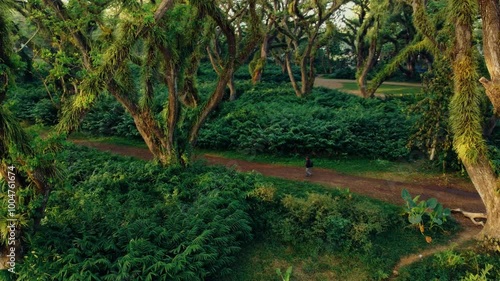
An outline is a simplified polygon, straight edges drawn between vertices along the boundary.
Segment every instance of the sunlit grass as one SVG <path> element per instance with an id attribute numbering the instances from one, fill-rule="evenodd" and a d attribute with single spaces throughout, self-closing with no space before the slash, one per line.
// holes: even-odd
<path id="1" fill-rule="evenodd" d="M 395 96 L 412 95 L 417 94 L 421 92 L 421 87 L 416 84 L 414 86 L 406 85 L 394 85 L 382 84 L 376 91 L 377 94 L 381 94 Z M 340 91 L 358 91 L 359 89 L 357 83 L 353 81 L 354 82 L 341 82 L 343 88 L 339 88 Z"/>

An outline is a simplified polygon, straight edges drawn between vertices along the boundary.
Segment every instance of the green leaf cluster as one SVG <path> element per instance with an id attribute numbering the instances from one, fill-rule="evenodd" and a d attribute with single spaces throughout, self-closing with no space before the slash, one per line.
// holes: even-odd
<path id="1" fill-rule="evenodd" d="M 268 196 L 273 187 L 265 187 L 259 186 L 258 191 L 252 194 L 252 215 L 262 225 L 256 225 L 258 234 L 273 237 L 282 243 L 294 245 L 309 245 L 317 250 L 321 249 L 334 252 L 355 251 L 365 252 L 371 250 L 373 238 L 401 222 L 399 218 L 397 208 L 391 208 L 366 199 L 355 196 L 347 190 L 339 190 L 328 194 L 308 193 L 305 197 L 288 194 L 276 196 Z"/>
<path id="2" fill-rule="evenodd" d="M 431 229 L 436 226 L 442 226 L 447 220 L 450 216 L 451 212 L 449 208 L 445 208 L 438 202 L 436 198 L 432 198 L 425 200 L 420 200 L 420 194 L 413 198 L 407 190 L 403 188 L 402 193 L 402 197 L 405 201 L 405 205 L 404 214 L 408 216 L 408 222 L 415 226 L 419 226 L 426 227 Z M 424 229 L 420 228 L 421 233 L 424 233 Z"/>
<path id="3" fill-rule="evenodd" d="M 475 250 L 467 249 L 469 250 L 450 249 L 425 259 L 421 262 L 415 263 L 399 271 L 399 276 L 396 280 L 413 280 L 417 281 L 432 280 L 459 280 L 463 281 L 478 280 L 496 280 L 500 273 L 500 255 L 475 249 Z"/>
<path id="4" fill-rule="evenodd" d="M 245 177 L 221 168 L 208 168 L 194 164 L 190 169 L 172 168 L 168 169 L 149 163 L 96 152 L 85 148 L 77 148 L 69 146 L 59 160 L 67 166 L 68 180 L 64 186 L 53 191 L 39 234 L 27 237 L 28 253 L 20 266 L 18 280 L 117 280 L 197 280 L 216 279 L 231 273 L 230 266 L 243 243 L 251 238 L 250 218 L 244 192 L 249 186 Z"/>
<path id="5" fill-rule="evenodd" d="M 406 146 L 411 128 L 412 120 L 405 115 L 405 105 L 395 100 L 368 100 L 331 90 L 323 89 L 314 89 L 314 94 L 302 99 L 296 99 L 287 85 L 262 83 L 246 90 L 240 98 L 234 102 L 223 105 L 220 111 L 207 122 L 200 133 L 198 144 L 200 147 L 214 149 L 231 149 L 253 154 L 265 153 L 279 155 L 314 154 L 330 156 L 337 155 L 363 156 L 372 158 L 395 159 L 407 156 L 409 152 Z"/>

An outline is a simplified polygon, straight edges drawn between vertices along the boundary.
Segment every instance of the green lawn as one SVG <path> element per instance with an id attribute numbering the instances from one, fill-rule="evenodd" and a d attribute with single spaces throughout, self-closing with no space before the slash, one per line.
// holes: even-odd
<path id="1" fill-rule="evenodd" d="M 417 94 L 421 92 L 421 87 L 415 84 L 415 86 L 399 85 L 392 85 L 382 84 L 376 91 L 377 94 L 381 94 L 393 96 L 397 96 L 410 95 Z M 342 91 L 355 91 L 359 90 L 357 83 L 355 81 L 351 82 L 341 82 L 343 87 L 338 90 Z"/>

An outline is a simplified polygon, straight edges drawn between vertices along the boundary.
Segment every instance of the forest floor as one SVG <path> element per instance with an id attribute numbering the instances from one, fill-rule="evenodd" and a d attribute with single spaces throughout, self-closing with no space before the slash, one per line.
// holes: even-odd
<path id="1" fill-rule="evenodd" d="M 464 183 L 445 183 L 433 180 L 422 180 L 418 182 L 406 182 L 380 179 L 343 174 L 330 169 L 325 169 L 318 167 L 313 168 L 313 173 L 312 177 L 305 177 L 305 168 L 273 164 L 261 163 L 242 160 L 225 158 L 214 154 L 206 154 L 199 156 L 212 165 L 223 165 L 241 172 L 248 172 L 255 171 L 266 176 L 298 181 L 303 181 L 320 184 L 328 188 L 347 188 L 354 193 L 374 198 L 398 205 L 403 205 L 404 203 L 401 197 L 401 192 L 403 188 L 407 189 L 412 196 L 421 195 L 421 199 L 435 198 L 446 207 L 451 209 L 458 208 L 471 212 L 485 212 L 484 206 L 479 195 L 475 192 L 467 191 L 463 188 Z M 447 245 L 437 247 L 402 258 L 395 268 L 395 275 L 399 268 L 417 261 L 422 258 L 444 250 L 450 247 L 460 245 L 476 237 L 482 228 L 474 224 L 468 219 L 460 215 L 453 215 L 462 228 L 460 232 L 450 240 Z M 72 140 L 77 144 L 126 156 L 130 156 L 145 160 L 152 160 L 152 155 L 148 149 L 135 147 L 82 140 Z"/>

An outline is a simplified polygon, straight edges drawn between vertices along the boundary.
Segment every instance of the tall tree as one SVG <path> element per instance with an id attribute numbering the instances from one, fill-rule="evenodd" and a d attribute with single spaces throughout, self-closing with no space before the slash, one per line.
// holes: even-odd
<path id="1" fill-rule="evenodd" d="M 265 0 L 261 0 L 259 3 L 259 18 L 261 19 L 262 27 L 261 26 L 262 38 L 259 50 L 255 54 L 253 59 L 249 65 L 249 70 L 252 77 L 252 83 L 256 84 L 261 80 L 264 69 L 267 63 L 269 52 L 272 47 L 272 43 L 276 38 L 278 34 L 277 25 L 277 20 L 280 16 L 276 14 L 276 11 L 279 11 L 282 4 L 281 1 L 275 0 L 271 1 Z"/>
<path id="2" fill-rule="evenodd" d="M 500 112 L 500 2 L 497 0 L 478 0 L 482 22 L 483 44 L 484 57 L 490 76 L 490 80 L 483 77 L 480 80 L 486 91 L 486 93 L 493 106 L 495 115 Z M 478 156 L 477 162 L 472 161 L 467 168 L 469 174 L 475 183 L 476 188 L 481 196 L 486 207 L 488 220 L 482 232 L 484 235 L 494 237 L 500 239 L 500 190 L 498 184 L 498 176 L 494 175 L 486 153 L 482 150 L 482 154 Z M 457 61 L 457 68 L 461 67 L 460 61 Z M 468 117 L 463 114 L 462 121 Z M 462 35 L 457 33 L 457 37 Z M 471 30 L 471 26 L 467 27 Z M 473 24 L 467 21 L 468 24 Z M 464 71 L 458 68 L 457 70 Z"/>
<path id="3" fill-rule="evenodd" d="M 85 74 L 75 87 L 75 97 L 67 106 L 60 124 L 59 129 L 70 131 L 76 128 L 85 114 L 92 106 L 98 96 L 106 91 L 111 95 L 130 113 L 139 132 L 149 149 L 158 161 L 165 165 L 178 163 L 185 164 L 191 147 L 196 144 L 198 133 L 207 116 L 213 111 L 222 100 L 227 85 L 236 69 L 252 51 L 258 41 L 253 28 L 255 1 L 250 1 L 243 6 L 243 13 L 251 19 L 248 23 L 250 32 L 243 46 L 238 44 L 234 25 L 217 5 L 215 1 L 193 1 L 182 3 L 169 0 L 165 0 L 158 4 L 123 1 L 117 8 L 114 1 L 104 1 L 98 12 L 78 1 L 74 1 L 67 3 L 47 0 L 48 11 L 41 7 L 34 7 L 35 11 L 44 12 L 58 21 L 57 25 L 45 25 L 56 35 L 69 37 L 68 41 L 81 54 L 81 68 Z M 215 89 L 204 102 L 199 100 L 194 79 L 202 47 L 199 43 L 204 41 L 198 29 L 209 21 L 225 38 L 225 51 L 221 59 L 222 63 Z M 164 89 L 162 85 L 166 86 L 167 97 L 160 108 L 160 112 L 156 111 L 152 103 L 156 95 Z M 140 82 L 135 78 L 134 69 L 139 69 L 142 77 Z M 81 14 L 92 14 L 82 19 Z M 107 40 L 99 40 L 100 36 L 104 36 Z"/>
<path id="4" fill-rule="evenodd" d="M 498 100 L 500 96 L 499 79 L 500 68 L 499 57 L 500 9 L 498 0 L 449 0 L 448 5 L 440 7 L 447 10 L 445 21 L 451 29 L 452 44 L 448 44 L 439 33 L 435 23 L 427 13 L 426 0 L 411 0 L 407 2 L 413 6 L 415 25 L 421 33 L 425 35 L 434 48 L 442 51 L 445 56 L 449 59 L 453 69 L 454 79 L 454 93 L 450 105 L 450 119 L 453 135 L 453 146 L 466 169 L 468 174 L 485 205 L 488 218 L 481 233 L 482 235 L 500 239 L 500 194 L 498 186 L 498 177 L 494 172 L 491 166 L 482 132 L 482 116 L 480 108 L 480 94 L 478 90 L 478 77 L 476 61 L 476 55 L 473 39 L 473 26 L 479 11 L 483 22 L 483 40 L 484 55 L 491 77 L 491 81 L 485 78 L 480 78 L 485 88 L 488 96 L 496 112 L 499 108 Z"/>
<path id="5" fill-rule="evenodd" d="M 414 74 L 415 58 L 419 55 L 418 51 L 414 51 L 403 56 L 388 69 L 383 72 L 380 72 L 374 81 L 369 82 L 368 77 L 378 63 L 391 59 L 409 46 L 413 46 L 416 33 L 411 20 L 411 11 L 408 10 L 408 6 L 389 0 L 355 0 L 354 5 L 355 17 L 351 18 L 342 17 L 343 27 L 338 28 L 338 37 L 347 44 L 356 61 L 356 79 L 361 93 L 365 98 L 374 96 L 375 92 L 380 85 L 389 75 L 393 74 L 396 70 L 400 70 L 409 75 Z"/>
<path id="6" fill-rule="evenodd" d="M 297 96 L 302 97 L 310 93 L 312 89 L 316 75 L 314 63 L 317 50 L 326 43 L 326 38 L 328 38 L 328 31 L 333 31 L 331 27 L 325 24 L 331 19 L 334 12 L 338 10 L 342 4 L 349 2 L 345 0 L 327 1 L 323 0 L 286 0 L 282 6 L 281 17 L 278 23 L 278 29 L 285 39 L 286 44 L 286 48 L 284 52 L 284 59 L 289 78 Z M 299 65 L 301 78 L 300 87 L 295 78 L 292 69 L 293 64 Z"/>

